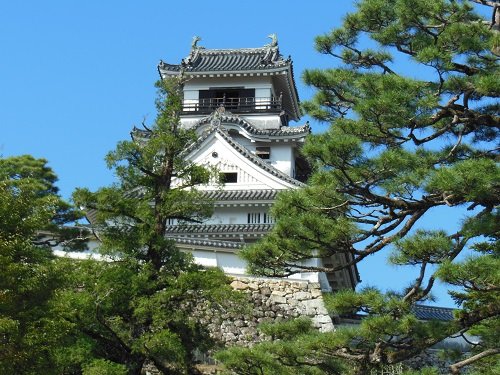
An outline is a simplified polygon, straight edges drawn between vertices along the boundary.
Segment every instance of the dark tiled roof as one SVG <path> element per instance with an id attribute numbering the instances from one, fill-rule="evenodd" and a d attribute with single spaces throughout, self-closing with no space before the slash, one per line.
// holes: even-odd
<path id="1" fill-rule="evenodd" d="M 276 196 L 279 191 L 268 189 L 263 190 L 218 190 L 204 191 L 203 194 L 207 199 L 212 199 L 216 201 L 224 201 L 247 200 L 267 200 L 271 201 L 275 200 Z"/>
<path id="2" fill-rule="evenodd" d="M 166 231 L 168 234 L 183 233 L 193 234 L 206 233 L 219 233 L 224 234 L 252 232 L 255 233 L 260 233 L 267 232 L 271 230 L 274 224 L 205 224 L 207 225 L 199 224 L 194 225 L 172 225 L 167 227 Z"/>
<path id="3" fill-rule="evenodd" d="M 311 130 L 310 125 L 308 124 L 292 127 L 285 126 L 278 129 L 259 129 L 254 126 L 242 118 L 233 114 L 230 112 L 226 111 L 226 113 L 218 118 L 223 126 L 226 123 L 239 125 L 249 133 L 256 135 L 262 135 L 268 137 L 276 137 L 299 136 L 304 136 L 310 134 Z M 200 127 L 211 123 L 214 118 L 214 114 L 212 114 L 199 120 L 196 127 Z"/>
<path id="4" fill-rule="evenodd" d="M 412 307 L 412 311 L 416 318 L 420 320 L 428 320 L 451 321 L 454 319 L 454 312 L 457 309 L 450 308 L 431 306 L 420 305 L 416 305 Z M 345 323 L 352 323 L 357 324 L 363 319 L 368 316 L 364 314 L 354 314 L 352 315 L 346 315 L 340 317 L 341 321 Z"/>
<path id="5" fill-rule="evenodd" d="M 199 239 L 184 237 L 169 237 L 172 239 L 178 244 L 183 245 L 199 246 L 208 247 L 220 248 L 231 249 L 238 249 L 242 248 L 244 244 L 243 242 L 228 241 L 205 239 Z"/>
<path id="6" fill-rule="evenodd" d="M 214 72 L 237 71 L 253 71 L 266 70 L 288 66 L 291 60 L 284 60 L 280 54 L 277 46 L 265 46 L 267 47 L 255 48 L 233 49 L 206 49 L 202 47 L 193 48 L 188 56 L 184 59 L 180 65 L 167 64 L 162 61 L 159 64 L 159 70 L 178 72 L 183 68 L 186 73 L 197 72 Z"/>
<path id="7" fill-rule="evenodd" d="M 415 305 L 413 309 L 414 314 L 418 319 L 425 320 L 433 320 L 450 321 L 454 319 L 453 313 L 455 309 L 450 308 L 430 306 L 420 305 Z"/>

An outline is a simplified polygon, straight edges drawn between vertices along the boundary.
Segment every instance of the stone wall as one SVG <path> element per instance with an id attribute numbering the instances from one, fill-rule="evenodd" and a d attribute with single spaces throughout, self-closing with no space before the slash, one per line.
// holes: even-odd
<path id="1" fill-rule="evenodd" d="M 267 339 L 264 335 L 257 330 L 258 324 L 265 322 L 278 322 L 288 319 L 300 317 L 310 317 L 315 327 L 323 332 L 334 330 L 332 321 L 325 308 L 319 283 L 315 283 L 277 279 L 264 279 L 235 277 L 231 284 L 234 289 L 247 294 L 251 306 L 250 311 L 243 313 L 226 312 L 218 318 L 205 315 L 202 319 L 206 324 L 214 338 L 229 346 L 237 345 L 248 346 Z"/>
<path id="2" fill-rule="evenodd" d="M 247 294 L 249 302 L 249 309 L 244 313 L 236 313 L 232 311 L 215 315 L 208 309 L 200 308 L 199 315 L 200 322 L 206 325 L 211 335 L 218 341 L 228 346 L 248 346 L 270 339 L 257 330 L 258 324 L 265 322 L 278 322 L 288 319 L 300 317 L 310 317 L 315 327 L 323 333 L 335 329 L 332 321 L 325 308 L 319 283 L 312 283 L 305 281 L 292 281 L 281 279 L 266 279 L 234 277 L 231 285 L 234 289 Z M 219 370 L 209 354 L 200 354 L 199 359 L 203 364 L 197 368 L 203 374 L 216 374 Z M 149 362 L 143 369 L 143 374 L 150 375 L 156 375 L 160 372 Z"/>
<path id="3" fill-rule="evenodd" d="M 411 359 L 404 362 L 404 365 L 409 368 L 416 370 L 422 369 L 424 367 L 433 367 L 437 370 L 439 374 L 445 375 L 450 373 L 450 366 L 455 362 L 450 359 L 444 358 L 440 355 L 442 351 L 434 349 L 429 349 L 420 353 Z M 465 369 L 462 372 L 464 373 Z"/>

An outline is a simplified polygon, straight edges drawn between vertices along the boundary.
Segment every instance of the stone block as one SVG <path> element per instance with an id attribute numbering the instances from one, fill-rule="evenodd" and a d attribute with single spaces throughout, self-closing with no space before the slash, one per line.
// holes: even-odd
<path id="1" fill-rule="evenodd" d="M 311 293 L 307 292 L 299 291 L 300 292 L 296 292 L 293 294 L 293 298 L 300 301 L 303 300 L 307 300 L 312 298 Z"/>
<path id="2" fill-rule="evenodd" d="M 333 323 L 329 322 L 331 323 L 326 323 L 321 325 L 321 327 L 319 327 L 320 332 L 331 332 L 335 330 Z"/>
<path id="3" fill-rule="evenodd" d="M 316 289 L 320 289 L 320 284 L 315 282 L 314 283 L 310 283 L 307 285 L 307 289 L 310 290 Z"/>
<path id="4" fill-rule="evenodd" d="M 230 285 L 233 289 L 238 290 L 244 290 L 248 289 L 248 284 L 245 283 L 239 280 L 233 280 Z"/>
<path id="5" fill-rule="evenodd" d="M 260 293 L 265 296 L 267 296 L 271 295 L 271 288 L 267 287 L 261 287 L 260 289 Z"/>
<path id="6" fill-rule="evenodd" d="M 256 283 L 248 283 L 248 288 L 252 290 L 257 290 L 259 289 L 259 285 Z"/>
<path id="7" fill-rule="evenodd" d="M 314 317 L 313 316 L 312 321 L 315 323 L 321 324 L 328 323 L 332 323 L 330 316 L 326 315 L 318 315 Z"/>
<path id="8" fill-rule="evenodd" d="M 320 289 L 314 289 L 310 291 L 311 295 L 313 298 L 317 298 L 322 296 L 322 293 Z"/>
<path id="9" fill-rule="evenodd" d="M 275 290 L 273 292 L 272 290 L 271 296 L 285 296 L 287 293 L 285 291 Z"/>
<path id="10" fill-rule="evenodd" d="M 286 298 L 283 296 L 272 294 L 269 298 L 270 301 L 274 303 L 281 304 L 285 304 L 286 302 Z"/>
<path id="11" fill-rule="evenodd" d="M 319 309 L 323 308 L 324 310 L 324 305 L 322 299 L 316 299 L 312 300 L 307 300 L 301 301 L 301 308 L 302 308 L 306 315 L 315 315 L 317 312 L 318 307 Z"/>

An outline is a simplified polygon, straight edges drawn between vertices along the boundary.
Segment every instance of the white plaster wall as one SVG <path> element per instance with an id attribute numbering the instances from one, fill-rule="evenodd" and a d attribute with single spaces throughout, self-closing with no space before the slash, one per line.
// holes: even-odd
<path id="1" fill-rule="evenodd" d="M 192 253 L 196 263 L 208 267 L 212 267 L 216 266 L 222 269 L 227 274 L 248 276 L 246 269 L 246 262 L 237 255 L 237 253 L 223 252 L 214 252 L 206 250 L 201 250 L 195 249 L 197 250 L 187 250 Z M 311 282 L 320 282 L 321 281 L 318 273 L 309 272 L 311 273 L 298 273 L 287 278 L 291 280 L 299 280 Z"/>
<path id="2" fill-rule="evenodd" d="M 190 250 L 197 264 L 199 264 L 206 267 L 217 267 L 217 256 L 216 258 L 217 253 L 212 251 L 200 250 Z"/>
<path id="3" fill-rule="evenodd" d="M 199 95 L 198 90 L 186 90 L 185 88 L 184 93 L 184 97 L 183 101 L 185 105 L 196 104 L 197 104 L 199 99 Z M 194 112 L 195 110 L 195 108 L 193 107 L 189 109 Z"/>
<path id="4" fill-rule="evenodd" d="M 292 176 L 294 164 L 293 154 L 294 156 L 293 147 L 291 144 L 273 144 L 273 147 L 271 149 L 270 161 L 273 166 L 287 175 Z"/>
<path id="5" fill-rule="evenodd" d="M 255 127 L 261 129 L 279 129 L 281 125 L 281 121 L 278 114 L 272 115 L 264 115 L 254 114 L 256 115 L 248 114 L 242 114 L 241 117 L 245 119 Z"/>
<path id="6" fill-rule="evenodd" d="M 231 252 L 217 251 L 198 249 L 188 249 L 181 249 L 192 254 L 195 262 L 206 267 L 220 267 L 226 273 L 236 275 L 248 276 L 246 269 L 246 262 L 238 256 L 237 252 Z M 118 259 L 107 256 L 103 256 L 97 252 L 100 244 L 97 240 L 91 240 L 88 244 L 89 250 L 82 252 L 66 252 L 60 247 L 54 248 L 54 255 L 61 257 L 65 257 L 73 259 L 91 259 L 103 261 L 114 261 Z M 289 279 L 313 282 L 321 282 L 317 273 L 299 273 L 289 277 Z"/>
<path id="7" fill-rule="evenodd" d="M 235 254 L 231 253 L 227 253 L 217 252 L 216 255 L 218 267 L 222 268 L 225 273 L 241 275 L 246 275 L 246 262 Z"/>
<path id="8" fill-rule="evenodd" d="M 58 245 L 53 248 L 53 252 L 55 256 L 82 260 L 87 259 L 91 259 L 103 261 L 112 261 L 111 257 L 101 255 L 98 250 L 100 243 L 97 239 L 92 239 L 87 242 L 87 250 L 81 251 L 66 251 L 62 246 Z"/>
<path id="9" fill-rule="evenodd" d="M 246 224 L 248 221 L 248 213 L 261 213 L 261 220 L 263 220 L 262 216 L 264 213 L 268 214 L 269 207 L 253 207 L 243 206 L 241 207 L 217 207 L 214 209 L 214 213 L 211 218 L 204 222 L 206 224 Z"/>
<path id="10" fill-rule="evenodd" d="M 262 94 L 268 93 L 270 98 L 272 87 L 272 78 L 269 76 L 266 77 L 262 76 L 257 77 L 255 76 L 239 77 L 235 75 L 232 77 L 217 77 L 195 78 L 191 79 L 185 83 L 184 88 L 185 92 L 189 91 L 208 90 L 209 88 L 222 87 L 239 87 L 261 89 L 267 89 L 267 91 L 261 91 Z"/>

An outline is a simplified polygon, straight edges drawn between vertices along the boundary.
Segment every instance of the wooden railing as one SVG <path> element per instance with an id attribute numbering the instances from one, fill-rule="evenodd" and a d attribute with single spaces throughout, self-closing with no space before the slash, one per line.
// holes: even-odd
<path id="1" fill-rule="evenodd" d="M 282 109 L 281 99 L 271 98 L 257 98 L 253 97 L 231 98 L 222 98 L 213 98 L 193 100 L 185 100 L 183 107 L 183 114 L 207 114 L 211 113 L 219 107 L 223 107 L 227 110 L 236 113 L 261 112 L 280 112 Z"/>

